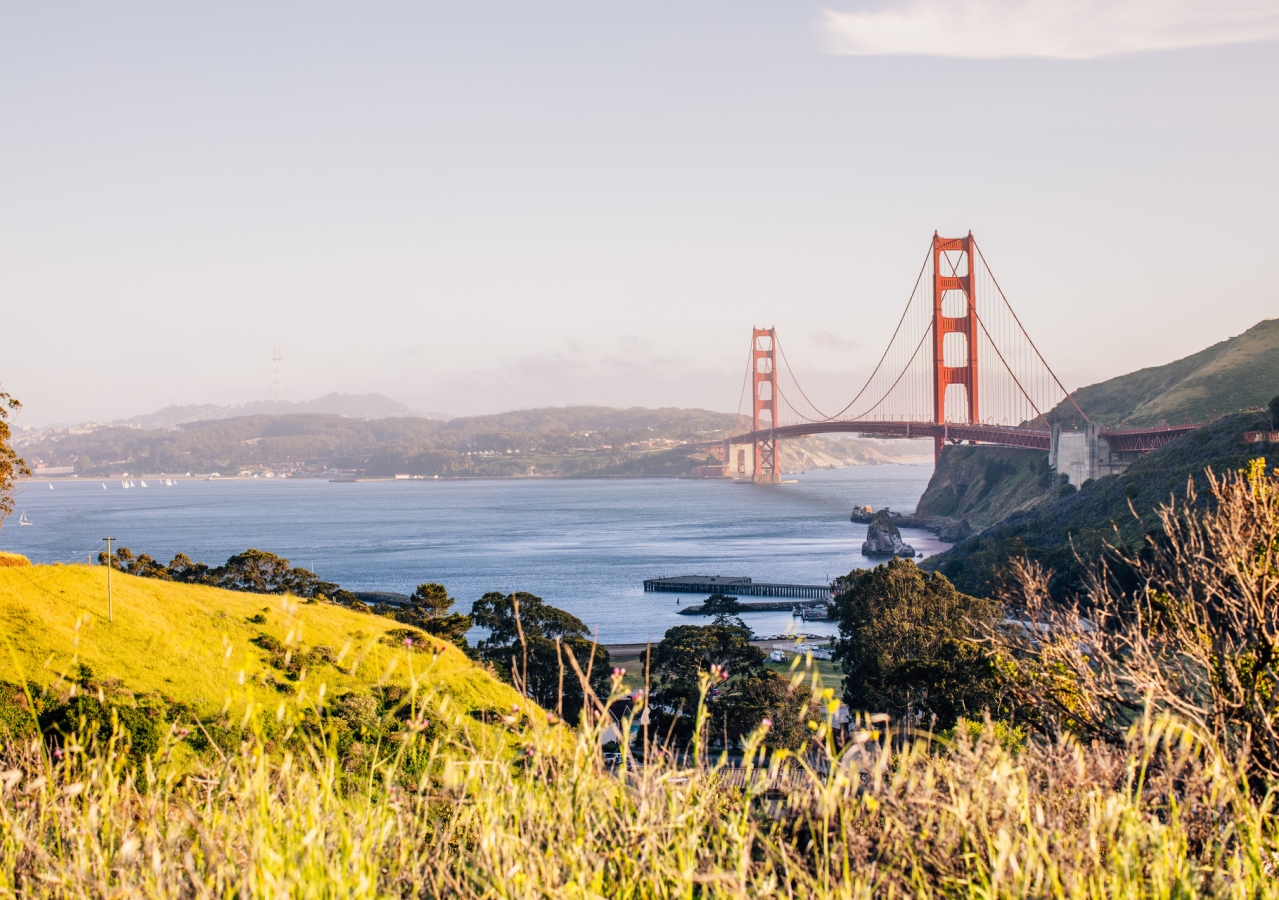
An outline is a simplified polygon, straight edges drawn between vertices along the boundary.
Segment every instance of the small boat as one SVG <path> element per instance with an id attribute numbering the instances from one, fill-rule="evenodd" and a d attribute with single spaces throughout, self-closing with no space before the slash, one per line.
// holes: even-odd
<path id="1" fill-rule="evenodd" d="M 54 486 L 50 483 L 48 486 L 50 490 L 54 490 Z"/>
<path id="2" fill-rule="evenodd" d="M 105 483 L 102 483 L 102 489 L 107 490 L 107 485 L 106 487 Z"/>
<path id="3" fill-rule="evenodd" d="M 140 482 L 140 486 L 144 488 L 148 487 L 147 482 L 146 484 L 145 480 L 141 480 Z"/>
<path id="4" fill-rule="evenodd" d="M 122 480 L 121 483 L 121 487 L 126 490 L 129 486 L 129 485 L 127 481 Z"/>
<path id="5" fill-rule="evenodd" d="M 23 511 L 20 516 L 19 523 L 20 526 L 29 526 L 35 524 L 27 518 L 25 511 Z"/>

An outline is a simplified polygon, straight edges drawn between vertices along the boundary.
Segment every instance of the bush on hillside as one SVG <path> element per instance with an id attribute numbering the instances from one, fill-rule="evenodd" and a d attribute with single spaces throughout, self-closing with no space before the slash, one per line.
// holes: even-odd
<path id="1" fill-rule="evenodd" d="M 0 551 L 0 568 L 9 567 L 23 567 L 30 566 L 30 560 L 26 557 L 18 554 Z"/>
<path id="2" fill-rule="evenodd" d="M 1064 606 L 1051 599 L 1049 572 L 1032 563 L 1015 563 L 1005 602 L 1016 609 L 1021 626 L 989 629 L 988 635 L 1000 648 L 1008 684 L 1020 702 L 1040 711 L 1047 725 L 1122 746 L 1134 722 L 1150 711 L 1174 713 L 1244 764 L 1258 788 L 1279 776 L 1279 674 L 1279 470 L 1267 472 L 1264 459 L 1257 459 L 1247 469 L 1220 476 L 1207 472 L 1208 496 L 1202 499 L 1191 485 L 1184 499 L 1158 508 L 1160 532 L 1140 553 L 1117 552 L 1115 558 L 1130 577 L 1116 580 L 1113 567 L 1102 563 L 1091 570 L 1085 590 L 1077 601 Z"/>
<path id="3" fill-rule="evenodd" d="M 422 583 L 415 589 L 407 605 L 401 606 L 387 604 L 377 607 L 376 611 L 395 620 L 447 641 L 465 652 L 468 648 L 466 634 L 474 624 L 473 616 L 457 613 L 449 613 L 450 609 L 456 602 L 443 585 L 436 583 Z"/>

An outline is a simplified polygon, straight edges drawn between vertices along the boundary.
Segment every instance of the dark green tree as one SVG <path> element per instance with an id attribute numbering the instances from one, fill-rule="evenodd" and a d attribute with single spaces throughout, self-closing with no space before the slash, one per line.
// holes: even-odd
<path id="1" fill-rule="evenodd" d="M 725 595 L 721 593 L 712 593 L 702 605 L 702 615 L 731 615 L 740 611 L 741 605 L 736 597 Z"/>
<path id="2" fill-rule="evenodd" d="M 650 653 L 650 732 L 659 740 L 671 739 L 679 746 L 686 746 L 692 740 L 703 675 L 712 679 L 706 699 L 708 737 L 711 743 L 732 747 L 769 717 L 774 725 L 765 743 L 774 747 L 797 747 L 805 735 L 793 726 L 812 697 L 808 688 L 792 691 L 787 680 L 765 669 L 763 652 L 749 643 L 753 633 L 739 618 L 722 613 L 708 626 L 683 625 L 670 628 Z"/>
<path id="3" fill-rule="evenodd" d="M 423 583 L 416 588 L 407 606 L 397 607 L 387 606 L 379 609 L 383 614 L 403 623 L 415 627 L 449 642 L 464 650 L 469 649 L 465 634 L 473 625 L 472 615 L 448 612 L 455 602 L 444 586 L 437 583 Z"/>
<path id="4" fill-rule="evenodd" d="M 999 681 L 990 657 L 975 640 L 976 635 L 988 632 L 1002 612 L 996 602 L 960 594 L 943 575 L 920 571 L 910 559 L 895 559 L 873 569 L 853 572 L 841 580 L 835 602 L 840 625 L 836 654 L 845 671 L 844 700 L 852 710 L 887 713 L 904 724 L 921 727 L 951 728 L 960 716 L 980 717 L 986 710 L 995 716 L 1005 715 Z"/>
<path id="5" fill-rule="evenodd" d="M 1271 418 L 1271 428 L 1279 428 L 1279 395 L 1270 400 L 1268 406 Z"/>
<path id="6" fill-rule="evenodd" d="M 540 597 L 523 591 L 507 595 L 490 591 L 474 603 L 471 616 L 474 625 L 489 629 L 488 637 L 478 642 L 471 655 L 490 664 L 502 679 L 518 686 L 523 683 L 525 694 L 549 711 L 559 707 L 566 720 L 576 721 L 586 700 L 581 681 L 566 655 L 571 653 L 584 677 L 589 674 L 590 689 L 602 700 L 609 694 L 611 663 L 608 651 L 591 640 L 586 624 L 570 613 L 544 603 Z"/>
<path id="7" fill-rule="evenodd" d="M 14 508 L 14 498 L 18 480 L 31 474 L 26 462 L 17 455 L 11 444 L 11 431 L 7 420 L 10 413 L 21 409 L 21 403 L 7 393 L 0 391 L 0 523 L 11 514 Z"/>

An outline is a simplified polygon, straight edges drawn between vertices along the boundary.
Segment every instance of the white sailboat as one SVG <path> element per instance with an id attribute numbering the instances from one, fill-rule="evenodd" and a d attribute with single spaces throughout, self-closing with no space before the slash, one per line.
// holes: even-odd
<path id="1" fill-rule="evenodd" d="M 54 487 L 50 482 L 49 486 L 48 486 L 51 491 L 52 489 L 53 491 Z"/>
<path id="2" fill-rule="evenodd" d="M 124 480 L 121 481 L 121 487 L 126 490 L 129 486 L 128 482 Z"/>
<path id="3" fill-rule="evenodd" d="M 141 480 L 140 482 L 140 486 L 144 488 L 148 487 L 147 482 L 146 484 L 145 480 Z"/>
<path id="4" fill-rule="evenodd" d="M 107 485 L 106 487 L 105 483 L 102 483 L 102 489 L 107 490 Z"/>
<path id="5" fill-rule="evenodd" d="M 20 526 L 29 526 L 35 524 L 27 518 L 25 511 L 23 511 L 20 516 L 19 523 Z"/>

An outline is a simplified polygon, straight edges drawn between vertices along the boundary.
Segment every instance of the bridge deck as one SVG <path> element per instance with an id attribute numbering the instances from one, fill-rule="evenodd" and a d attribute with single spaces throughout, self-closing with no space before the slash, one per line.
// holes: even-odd
<path id="1" fill-rule="evenodd" d="M 939 424 L 920 422 L 861 420 L 845 421 L 835 420 L 782 426 L 769 430 L 762 430 L 733 435 L 727 439 L 730 444 L 747 444 L 769 439 L 833 433 L 856 433 L 906 437 L 937 438 L 954 442 L 966 441 L 1047 451 L 1051 449 L 1051 433 L 1050 429 L 955 423 Z M 1185 433 L 1200 426 L 1192 424 L 1136 429 L 1101 430 L 1101 437 L 1106 438 L 1114 452 L 1147 452 L 1159 448 Z M 723 442 L 707 442 L 708 447 Z"/>

